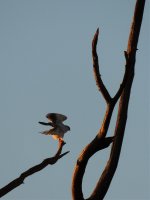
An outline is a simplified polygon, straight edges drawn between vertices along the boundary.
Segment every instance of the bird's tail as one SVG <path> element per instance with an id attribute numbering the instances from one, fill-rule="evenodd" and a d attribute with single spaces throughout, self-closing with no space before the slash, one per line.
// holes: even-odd
<path id="1" fill-rule="evenodd" d="M 50 135 L 49 131 L 43 131 L 39 133 L 46 135 Z"/>

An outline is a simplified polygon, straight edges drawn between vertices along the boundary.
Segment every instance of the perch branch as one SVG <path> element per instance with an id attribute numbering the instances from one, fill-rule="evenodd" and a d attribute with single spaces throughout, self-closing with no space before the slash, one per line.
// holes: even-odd
<path id="1" fill-rule="evenodd" d="M 63 147 L 65 143 L 63 141 L 59 141 L 59 144 L 57 152 L 53 157 L 45 159 L 44 161 L 39 164 L 34 166 L 35 167 L 32 167 L 26 171 L 22 173 L 19 177 L 15 179 L 8 184 L 2 188 L 0 190 L 0 197 L 4 196 L 5 195 L 12 190 L 24 183 L 24 179 L 39 171 L 43 169 L 48 165 L 52 165 L 56 163 L 57 161 L 68 153 L 69 153 L 69 151 L 65 152 L 66 153 L 61 154 L 62 148 Z"/>

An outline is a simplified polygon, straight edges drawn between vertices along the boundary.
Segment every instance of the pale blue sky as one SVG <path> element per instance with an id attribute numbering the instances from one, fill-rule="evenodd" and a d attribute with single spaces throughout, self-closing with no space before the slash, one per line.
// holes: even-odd
<path id="1" fill-rule="evenodd" d="M 92 71 L 91 42 L 97 27 L 101 28 L 98 46 L 98 51 L 102 77 L 108 89 L 112 95 L 116 92 L 123 77 L 125 60 L 122 52 L 126 49 L 131 21 L 135 4 L 135 0 L 117 0 L 113 1 L 107 0 L 84 0 L 80 1 L 66 0 L 0 0 L 0 7 L 0 119 L 0 156 L 1 160 L 0 169 L 0 188 L 17 177 L 24 171 L 33 166 L 41 162 L 42 160 L 55 154 L 57 147 L 57 142 L 51 138 L 38 134 L 44 127 L 38 124 L 38 120 L 45 120 L 45 115 L 49 112 L 57 112 L 68 115 L 67 123 L 71 128 L 71 132 L 65 135 L 65 140 L 67 143 L 62 151 L 70 150 L 70 153 L 53 166 L 50 166 L 26 179 L 24 184 L 9 193 L 1 199 L 9 200 L 67 200 L 71 199 L 71 181 L 73 169 L 78 155 L 85 145 L 91 141 L 99 129 L 102 121 L 105 110 L 105 102 L 101 95 L 98 91 L 95 82 Z M 149 21 L 150 17 L 149 10 L 149 2 L 147 0 L 138 47 L 135 75 L 130 102 L 127 125 L 120 160 L 117 170 L 105 199 L 108 200 L 146 200 L 150 198 L 149 189 L 150 170 L 149 127 L 149 69 L 150 38 Z M 86 197 L 90 194 L 108 158 L 110 147 L 108 150 L 102 151 L 93 156 L 89 163 L 84 177 L 83 188 Z M 114 112 L 108 135 L 113 134 L 116 116 Z"/>

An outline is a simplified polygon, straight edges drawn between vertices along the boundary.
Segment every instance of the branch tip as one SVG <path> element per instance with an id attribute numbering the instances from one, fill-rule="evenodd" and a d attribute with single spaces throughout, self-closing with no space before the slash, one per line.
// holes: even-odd
<path id="1" fill-rule="evenodd" d="M 68 151 L 64 153 L 59 156 L 59 158 L 61 158 L 70 152 L 71 151 Z"/>
<path id="2" fill-rule="evenodd" d="M 128 61 L 128 55 L 127 51 L 124 51 L 124 54 L 126 62 Z"/>
<path id="3" fill-rule="evenodd" d="M 98 38 L 99 33 L 99 29 L 98 27 L 94 35 L 92 43 L 92 50 L 96 51 L 96 49 Z M 95 53 L 96 53 L 96 52 L 95 51 Z"/>
<path id="4" fill-rule="evenodd" d="M 96 33 L 98 36 L 99 34 L 99 28 L 97 28 Z"/>

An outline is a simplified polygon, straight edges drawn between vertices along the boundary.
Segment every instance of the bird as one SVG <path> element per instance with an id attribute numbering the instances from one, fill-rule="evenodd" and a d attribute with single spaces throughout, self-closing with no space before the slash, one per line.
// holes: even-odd
<path id="1" fill-rule="evenodd" d="M 46 116 L 46 118 L 51 122 L 45 123 L 47 122 L 41 122 L 39 121 L 40 124 L 48 126 L 50 126 L 54 127 L 48 130 L 42 131 L 41 134 L 47 135 L 51 135 L 53 139 L 58 140 L 62 142 L 64 142 L 63 138 L 65 133 L 68 131 L 70 131 L 70 127 L 62 123 L 68 118 L 66 116 L 58 113 L 48 113 Z"/>

